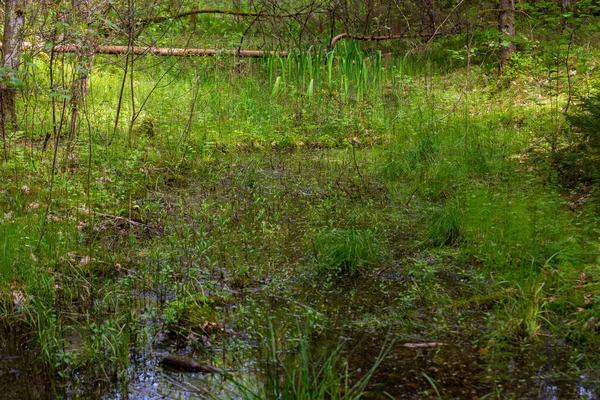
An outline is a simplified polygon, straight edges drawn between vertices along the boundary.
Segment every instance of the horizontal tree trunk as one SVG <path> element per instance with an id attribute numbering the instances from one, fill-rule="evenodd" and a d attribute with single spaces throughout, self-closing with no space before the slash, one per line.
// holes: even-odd
<path id="1" fill-rule="evenodd" d="M 201 56 L 232 55 L 243 57 L 262 57 L 266 55 L 274 55 L 285 56 L 289 53 L 285 51 L 241 50 L 227 50 L 207 49 L 185 48 L 138 47 L 131 48 L 127 46 L 97 46 L 93 54 L 126 54 L 131 50 L 135 54 L 152 54 L 166 56 L 181 56 L 194 55 Z M 52 50 L 59 53 L 78 53 L 84 50 L 81 45 L 69 44 L 64 45 L 57 45 Z M 24 48 L 31 48 L 34 46 L 24 46 Z M 3 45 L 0 42 L 0 50 Z M 42 50 L 43 46 L 38 48 Z"/>
<path id="2" fill-rule="evenodd" d="M 136 54 L 152 54 L 164 56 L 186 56 L 190 55 L 203 56 L 210 56 L 225 55 L 256 58 L 271 55 L 287 56 L 289 51 L 237 50 L 225 49 L 221 50 L 215 49 L 183 48 L 141 47 L 134 47 L 114 45 L 102 45 L 95 48 L 92 54 L 128 54 L 129 50 Z M 404 34 L 384 36 L 367 36 L 348 33 L 343 33 L 334 37 L 330 43 L 330 48 L 333 49 L 338 41 L 345 38 L 350 38 L 363 41 L 379 41 L 406 38 L 439 36 L 440 33 L 429 34 L 409 35 Z M 80 45 L 74 44 L 67 44 L 63 45 L 58 45 L 53 48 L 53 52 L 64 53 L 79 53 L 83 51 L 89 52 Z M 22 48 L 27 49 L 35 48 L 39 50 L 49 51 L 42 46 L 33 46 L 29 44 L 25 44 Z M 2 43 L 0 43 L 0 49 L 2 49 Z"/>

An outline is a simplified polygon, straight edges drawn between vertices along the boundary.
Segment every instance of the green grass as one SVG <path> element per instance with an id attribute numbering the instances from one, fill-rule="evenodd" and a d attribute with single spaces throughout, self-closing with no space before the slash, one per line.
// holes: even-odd
<path id="1" fill-rule="evenodd" d="M 314 238 L 312 244 L 315 253 L 314 258 L 315 268 L 320 272 L 325 274 L 342 276 L 345 275 L 356 275 L 370 263 L 376 262 L 380 256 L 378 253 L 378 243 L 376 237 L 376 233 L 370 230 L 361 231 L 354 228 L 344 229 L 335 229 L 318 232 Z"/>

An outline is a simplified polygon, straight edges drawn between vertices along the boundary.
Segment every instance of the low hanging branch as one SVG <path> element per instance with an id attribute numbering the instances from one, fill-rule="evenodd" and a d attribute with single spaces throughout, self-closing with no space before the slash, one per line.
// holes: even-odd
<path id="1" fill-rule="evenodd" d="M 359 35 L 347 33 L 342 33 L 332 38 L 330 44 L 330 48 L 333 49 L 338 41 L 345 38 L 351 38 L 357 40 L 374 41 L 391 40 L 396 39 L 400 39 L 404 37 L 403 34 L 398 35 L 376 36 L 369 36 Z"/>
<path id="2" fill-rule="evenodd" d="M 159 16 L 140 19 L 139 22 L 144 23 L 159 23 L 168 20 L 174 20 L 194 15 L 205 14 L 221 14 L 246 17 L 284 18 L 290 18 L 315 13 L 315 10 L 304 10 L 293 13 L 283 14 L 274 14 L 261 11 L 256 12 L 250 11 L 243 11 L 223 9 L 200 9 L 198 10 L 191 10 L 168 16 Z"/>
<path id="3" fill-rule="evenodd" d="M 330 42 L 330 49 L 333 49 L 338 41 L 347 38 L 364 41 L 379 41 L 400 39 L 412 37 L 411 38 L 417 37 L 432 38 L 435 36 L 442 35 L 438 32 L 430 34 L 405 35 L 405 32 L 402 33 L 397 35 L 375 36 L 368 36 L 346 33 L 342 33 L 334 37 Z"/>

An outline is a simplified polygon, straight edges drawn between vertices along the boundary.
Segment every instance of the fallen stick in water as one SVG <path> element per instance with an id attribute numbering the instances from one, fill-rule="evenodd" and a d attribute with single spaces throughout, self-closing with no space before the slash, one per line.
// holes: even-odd
<path id="1" fill-rule="evenodd" d="M 444 346 L 447 344 L 443 343 L 434 342 L 430 343 L 406 343 L 402 345 L 403 347 L 414 348 L 428 348 L 435 347 Z"/>
<path id="2" fill-rule="evenodd" d="M 161 360 L 160 365 L 176 370 L 184 372 L 191 372 L 212 373 L 225 374 L 225 371 L 219 368 L 209 365 L 203 365 L 195 361 L 188 358 L 172 355 L 168 355 Z"/>

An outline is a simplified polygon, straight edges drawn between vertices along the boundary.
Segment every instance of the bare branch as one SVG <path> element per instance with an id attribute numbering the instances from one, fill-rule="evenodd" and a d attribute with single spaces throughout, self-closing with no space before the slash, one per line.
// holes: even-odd
<path id="1" fill-rule="evenodd" d="M 420 37 L 431 38 L 442 34 L 438 32 L 434 32 L 433 34 L 426 34 L 407 35 L 405 34 L 408 29 L 406 29 L 403 33 L 396 35 L 374 36 L 368 36 L 346 33 L 342 33 L 336 36 L 331 40 L 330 44 L 330 48 L 333 49 L 338 41 L 345 38 L 351 38 L 356 40 L 367 41 L 377 41 L 392 40 L 413 37 Z"/>
<path id="2" fill-rule="evenodd" d="M 140 19 L 139 22 L 146 23 L 159 23 L 168 20 L 173 20 L 200 14 L 224 14 L 228 15 L 248 17 L 283 18 L 288 18 L 315 13 L 315 10 L 304 10 L 293 13 L 281 14 L 275 14 L 259 11 L 243 11 L 223 9 L 215 9 L 207 9 L 191 10 L 168 16 L 159 16 Z"/>

